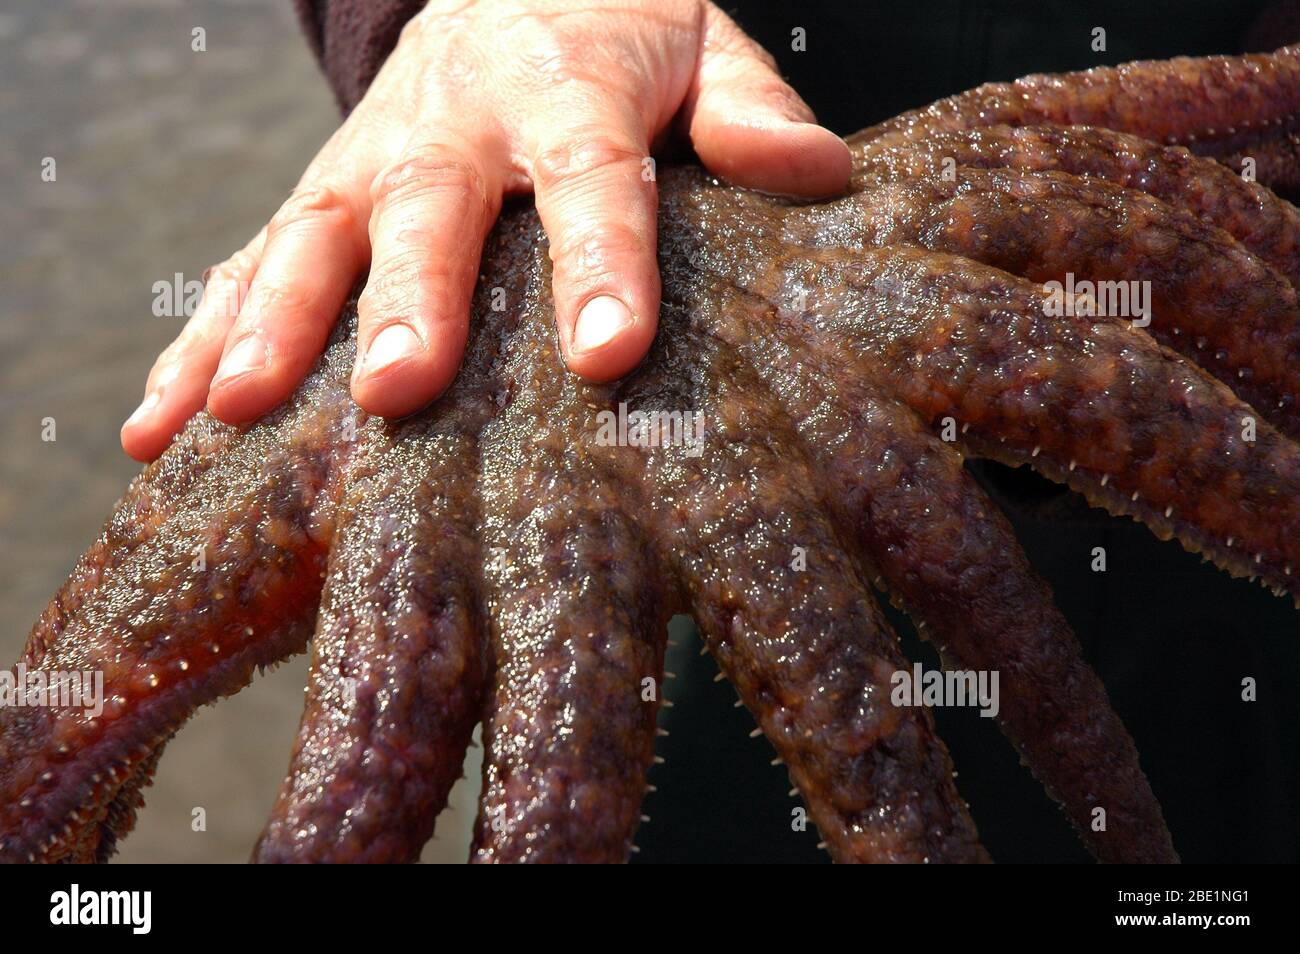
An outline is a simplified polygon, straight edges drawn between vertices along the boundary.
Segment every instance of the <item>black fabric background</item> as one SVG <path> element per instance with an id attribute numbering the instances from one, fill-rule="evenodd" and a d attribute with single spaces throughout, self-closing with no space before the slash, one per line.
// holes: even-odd
<path id="1" fill-rule="evenodd" d="M 1076 497 L 1026 474 L 982 464 L 977 471 L 1011 515 L 1032 562 L 1047 579 L 1135 739 L 1179 850 L 1185 862 L 1295 862 L 1299 853 L 1294 798 L 1300 787 L 1299 616 L 1291 603 L 1245 581 L 1229 579 L 1172 543 L 1161 543 L 1139 525 L 1091 511 Z M 1285 10 L 1261 24 L 1264 2 L 1014 2 L 1010 0 L 908 0 L 902 3 L 748 2 L 727 8 L 767 48 L 826 125 L 843 134 L 982 82 L 1147 58 L 1274 48 L 1296 38 Z M 660 717 L 670 734 L 656 748 L 667 760 L 651 772 L 658 791 L 647 798 L 636 861 L 825 861 L 814 830 L 793 832 L 786 770 L 770 766 L 771 746 L 746 737 L 753 724 L 726 683 L 711 682 L 715 668 L 693 638 L 680 638 L 667 666 L 679 675 L 667 688 L 675 705 Z M 991 722 L 968 711 L 940 711 L 936 715 L 959 772 L 958 782 L 993 857 L 1001 862 L 1089 861 L 1066 821 Z M 892 614 L 907 653 L 933 667 L 938 659 L 904 619 Z M 1257 678 L 1260 702 L 1240 702 L 1242 677 Z M 1107 548 L 1109 572 L 1090 572 L 1092 547 Z M 791 29 L 807 29 L 807 52 L 790 51 Z M 1106 28 L 1108 52 L 1091 51 L 1091 29 Z"/>

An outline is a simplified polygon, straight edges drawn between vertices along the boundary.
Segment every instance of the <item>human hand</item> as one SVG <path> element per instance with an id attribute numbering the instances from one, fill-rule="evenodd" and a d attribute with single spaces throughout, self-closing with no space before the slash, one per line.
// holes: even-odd
<path id="1" fill-rule="evenodd" d="M 354 400 L 369 413 L 395 418 L 418 410 L 448 387 L 462 359 L 481 248 L 505 195 L 532 191 L 550 241 L 556 318 L 563 357 L 570 370 L 590 380 L 611 380 L 631 370 L 647 352 L 656 330 L 660 290 L 656 261 L 656 197 L 653 179 L 642 175 L 654 141 L 673 132 L 685 134 L 706 167 L 737 185 L 814 197 L 841 191 L 849 176 L 849 154 L 842 140 L 815 123 L 810 110 L 776 72 L 773 59 L 706 0 L 484 0 L 478 3 L 433 1 L 411 21 L 365 97 L 310 164 L 293 194 L 247 246 L 212 271 L 202 301 L 176 340 L 160 356 L 149 375 L 144 402 L 122 428 L 122 446 L 136 459 L 152 460 L 204 402 L 219 420 L 248 422 L 288 397 L 315 361 L 352 286 L 369 265 L 369 276 L 359 303 L 358 357 L 351 384 Z"/>

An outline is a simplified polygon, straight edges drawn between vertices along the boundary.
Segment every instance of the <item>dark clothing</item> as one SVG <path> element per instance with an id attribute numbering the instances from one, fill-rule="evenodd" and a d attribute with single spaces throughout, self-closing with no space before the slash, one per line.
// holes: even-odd
<path id="1" fill-rule="evenodd" d="M 1292 743 L 1300 726 L 1300 643 L 1292 605 L 1203 565 L 1173 543 L 1159 543 L 1144 527 L 1089 511 L 1074 495 L 1020 471 L 979 464 L 974 469 L 1012 518 L 1031 561 L 1047 580 L 1133 735 L 1184 861 L 1295 861 L 1300 854 L 1292 800 L 1300 785 L 1300 748 Z M 783 2 L 748 0 L 732 11 L 739 23 L 777 57 L 782 70 L 826 125 L 842 134 L 985 81 L 1176 55 L 1270 50 L 1300 38 L 1300 3 L 1267 4 L 1266 0 L 1191 0 L 1181 3 L 1119 0 L 1070 4 L 1024 0 L 909 0 L 903 3 Z M 672 733 L 656 748 L 668 761 L 653 776 L 660 790 L 645 807 L 654 820 L 638 834 L 639 860 L 823 860 L 814 831 L 794 832 L 784 770 L 769 768 L 770 748 L 744 737 L 752 724 L 728 687 L 710 681 L 714 666 L 681 636 L 667 666 L 681 677 L 671 685 L 675 706 L 661 717 Z M 988 719 L 940 709 L 935 716 L 961 773 L 959 784 L 995 860 L 1087 859 L 1074 835 Z M 357 103 L 421 0 L 295 0 L 313 47 L 345 112 Z M 933 668 L 938 660 L 903 618 L 891 613 L 906 652 Z M 1109 572 L 1090 572 L 1094 546 L 1107 549 Z M 1241 680 L 1258 679 L 1259 702 L 1241 701 Z M 791 50 L 791 30 L 807 30 L 807 52 Z M 1092 51 L 1093 28 L 1106 29 L 1106 52 Z"/>
<path id="2" fill-rule="evenodd" d="M 425 0 L 294 0 L 294 5 L 310 44 L 325 72 L 342 111 L 347 114 L 362 97 L 395 44 L 404 24 L 425 5 Z"/>
<path id="3" fill-rule="evenodd" d="M 1300 36 L 1300 4 L 1265 0 L 1098 0 L 1075 4 L 1037 0 L 911 0 L 905 3 L 812 0 L 794 5 L 785 0 L 744 0 L 737 6 L 723 3 L 740 25 L 775 55 L 784 74 L 829 127 L 843 135 L 888 116 L 987 81 L 1012 79 L 1032 72 L 1058 72 L 1143 58 L 1272 50 Z M 404 23 L 424 6 L 425 0 L 293 0 L 304 30 L 345 114 L 357 104 L 395 44 Z M 791 51 L 791 30 L 799 25 L 808 31 L 806 52 Z M 1091 31 L 1097 26 L 1107 29 L 1107 51 L 1093 52 Z"/>

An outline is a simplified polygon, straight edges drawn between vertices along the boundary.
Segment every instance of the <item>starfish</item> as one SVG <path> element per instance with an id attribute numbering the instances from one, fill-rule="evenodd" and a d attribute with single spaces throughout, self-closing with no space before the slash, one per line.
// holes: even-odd
<path id="1" fill-rule="evenodd" d="M 592 386 L 564 373 L 554 346 L 547 243 L 531 207 L 508 207 L 486 249 L 465 364 L 451 390 L 424 412 L 396 423 L 366 417 L 347 398 L 357 319 L 349 302 L 318 365 L 291 400 L 248 429 L 199 415 L 136 481 L 34 628 L 12 680 L 102 674 L 103 707 L 31 704 L 0 708 L 0 859 L 104 861 L 129 829 L 162 749 L 196 707 L 241 689 L 256 672 L 312 645 L 311 681 L 288 776 L 253 856 L 260 861 L 406 861 L 417 857 L 457 777 L 473 727 L 483 721 L 484 779 L 472 861 L 623 861 L 632 848 L 653 751 L 668 617 L 686 611 L 782 761 L 836 861 L 988 861 L 927 708 L 893 704 L 894 677 L 909 670 L 872 587 L 907 611 L 953 670 L 1001 673 L 1000 726 L 1100 861 L 1169 862 L 1178 858 L 1132 741 L 1003 515 L 962 466 L 968 456 L 1026 466 L 1280 594 L 1300 595 L 1299 215 L 1265 186 L 1296 187 L 1300 47 L 1265 55 L 1148 62 L 980 88 L 852 136 L 856 170 L 850 195 L 805 205 L 733 189 L 688 166 L 665 171 L 660 184 L 661 332 L 647 361 L 624 381 Z"/>

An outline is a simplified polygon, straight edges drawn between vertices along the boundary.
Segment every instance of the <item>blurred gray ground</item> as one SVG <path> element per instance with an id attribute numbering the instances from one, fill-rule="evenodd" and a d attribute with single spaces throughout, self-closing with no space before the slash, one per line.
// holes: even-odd
<path id="1" fill-rule="evenodd" d="M 0 453 L 0 666 L 16 660 L 31 625 L 101 525 L 137 467 L 118 448 L 118 427 L 138 402 L 153 357 L 178 333 L 183 319 L 153 316 L 154 283 L 181 273 L 188 282 L 244 244 L 269 217 L 338 122 L 337 112 L 285 0 L 19 0 L 0 7 Z M 121 861 L 241 861 L 246 859 L 283 776 L 300 712 L 306 669 L 305 656 L 258 680 L 246 691 L 200 713 L 170 744 L 135 833 L 124 843 Z M 464 860 L 474 795 L 462 781 L 425 860 Z M 191 831 L 192 809 L 206 808 L 207 832 Z M 205 28 L 207 52 L 191 51 L 191 30 Z M 45 156 L 57 161 L 57 181 L 40 178 Z M 55 418 L 57 440 L 42 441 L 42 419 Z"/>

